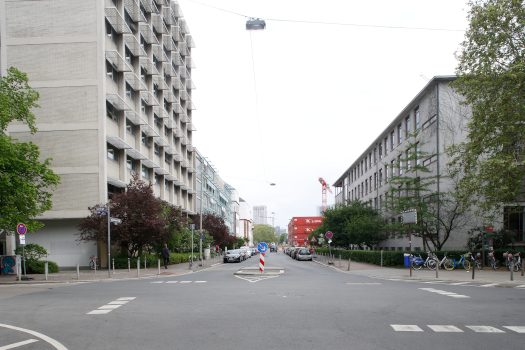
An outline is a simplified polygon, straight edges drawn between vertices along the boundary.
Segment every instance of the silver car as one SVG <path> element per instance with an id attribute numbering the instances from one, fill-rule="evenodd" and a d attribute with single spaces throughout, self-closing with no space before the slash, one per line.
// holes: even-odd
<path id="1" fill-rule="evenodd" d="M 309 249 L 305 248 L 299 248 L 295 256 L 296 260 L 302 261 L 306 260 L 307 261 L 312 261 L 313 259 L 313 257 Z"/>

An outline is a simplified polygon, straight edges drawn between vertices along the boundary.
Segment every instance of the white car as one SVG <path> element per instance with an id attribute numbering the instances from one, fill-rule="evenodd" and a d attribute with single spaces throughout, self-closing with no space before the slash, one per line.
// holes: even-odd
<path id="1" fill-rule="evenodd" d="M 252 253 L 250 249 L 246 247 L 243 247 L 239 250 L 241 250 L 242 254 L 244 254 L 245 258 L 246 259 L 250 257 L 251 257 Z"/>
<path id="2" fill-rule="evenodd" d="M 236 249 L 237 250 L 230 250 L 225 254 L 224 259 L 224 263 L 233 262 L 241 262 L 243 259 L 242 255 L 240 250 Z"/>

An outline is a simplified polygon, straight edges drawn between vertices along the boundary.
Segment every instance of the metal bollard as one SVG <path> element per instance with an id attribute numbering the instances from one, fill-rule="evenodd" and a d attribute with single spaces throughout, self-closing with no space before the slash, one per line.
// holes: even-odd
<path id="1" fill-rule="evenodd" d="M 348 266 L 347 271 L 350 271 L 351 263 L 351 259 L 349 256 L 348 261 Z"/>
<path id="2" fill-rule="evenodd" d="M 472 280 L 476 279 L 475 278 L 475 272 L 476 264 L 474 260 L 472 268 Z"/>
<path id="3" fill-rule="evenodd" d="M 48 263 L 46 260 L 44 264 L 45 275 L 45 279 L 47 282 L 48 278 Z"/>
<path id="4" fill-rule="evenodd" d="M 160 271 L 161 267 L 160 259 L 158 259 L 158 275 L 162 274 L 161 273 Z"/>
<path id="5" fill-rule="evenodd" d="M 79 265 L 77 262 L 76 268 L 77 276 L 77 280 L 80 280 L 80 272 Z"/>
<path id="6" fill-rule="evenodd" d="M 383 266 L 383 250 L 380 251 L 381 255 L 380 267 L 382 268 Z"/>
<path id="7" fill-rule="evenodd" d="M 137 260 L 137 277 L 139 277 L 140 273 L 140 257 L 138 257 Z"/>
<path id="8" fill-rule="evenodd" d="M 113 274 L 115 274 L 115 260 L 113 257 L 112 262 L 112 266 Z"/>
<path id="9" fill-rule="evenodd" d="M 131 270 L 131 267 L 130 258 L 128 258 L 128 272 L 132 271 Z"/>
<path id="10" fill-rule="evenodd" d="M 439 259 L 436 259 L 436 279 L 440 278 L 439 277 Z M 437 255 L 436 256 L 437 258 Z"/>
<path id="11" fill-rule="evenodd" d="M 144 261 L 144 269 L 146 272 L 147 268 L 147 259 L 145 256 Z"/>
<path id="12" fill-rule="evenodd" d="M 514 261 L 513 259 L 510 263 L 510 280 L 513 281 L 514 281 L 513 271 L 514 269 Z"/>

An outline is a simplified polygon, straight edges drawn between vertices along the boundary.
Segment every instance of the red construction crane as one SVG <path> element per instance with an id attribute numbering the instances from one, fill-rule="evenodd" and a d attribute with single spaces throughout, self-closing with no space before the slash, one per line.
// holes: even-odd
<path id="1" fill-rule="evenodd" d="M 331 194 L 332 192 L 332 191 L 330 187 L 325 180 L 321 177 L 318 178 L 320 179 L 318 179 L 322 186 L 322 204 L 321 211 L 323 215 L 326 210 L 327 206 L 327 192 L 328 190 Z"/>

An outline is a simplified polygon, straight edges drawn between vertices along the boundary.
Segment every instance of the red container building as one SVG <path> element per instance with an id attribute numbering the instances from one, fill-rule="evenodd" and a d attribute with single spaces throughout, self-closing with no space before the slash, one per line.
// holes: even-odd
<path id="1" fill-rule="evenodd" d="M 288 225 L 288 243 L 293 246 L 308 246 L 308 235 L 321 225 L 323 220 L 322 216 L 311 216 L 309 217 L 293 217 L 290 221 Z"/>

